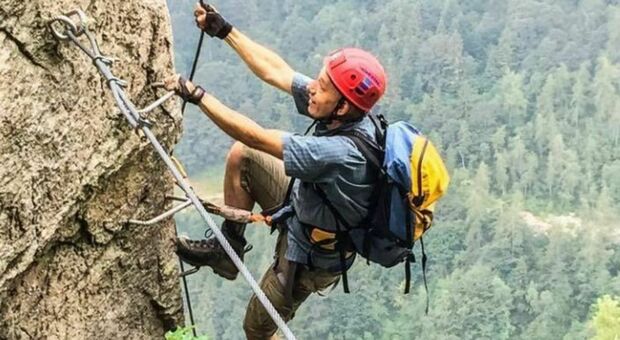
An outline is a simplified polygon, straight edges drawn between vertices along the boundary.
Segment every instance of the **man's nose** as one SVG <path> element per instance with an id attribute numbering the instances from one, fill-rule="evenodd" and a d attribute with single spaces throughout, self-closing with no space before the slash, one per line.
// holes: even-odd
<path id="1" fill-rule="evenodd" d="M 316 80 L 312 80 L 308 85 L 307 91 L 308 89 L 308 94 L 312 96 L 315 95 L 316 92 L 315 85 Z"/>

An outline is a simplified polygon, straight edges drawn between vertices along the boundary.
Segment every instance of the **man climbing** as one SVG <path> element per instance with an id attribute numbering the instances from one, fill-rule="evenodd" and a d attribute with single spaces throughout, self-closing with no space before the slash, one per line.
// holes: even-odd
<path id="1" fill-rule="evenodd" d="M 263 128 L 245 116 L 229 108 L 199 87 L 177 76 L 166 78 L 166 87 L 200 108 L 219 127 L 237 141 L 231 148 L 227 157 L 224 184 L 224 197 L 226 205 L 248 210 L 258 203 L 263 210 L 269 210 L 279 206 L 286 199 L 287 207 L 274 215 L 279 232 L 275 250 L 275 261 L 262 277 L 260 286 L 285 321 L 292 319 L 297 308 L 310 294 L 324 289 L 338 281 L 342 272 L 352 265 L 356 253 L 350 249 L 341 252 L 336 237 L 339 228 L 335 216 L 323 200 L 326 196 L 349 226 L 356 226 L 365 218 L 372 203 L 372 194 L 376 171 L 350 139 L 338 134 L 355 131 L 370 140 L 376 140 L 375 126 L 366 115 L 385 92 L 386 76 L 383 68 L 373 55 L 357 48 L 342 48 L 326 57 L 322 68 L 315 80 L 294 71 L 279 55 L 252 40 L 235 28 L 211 7 L 197 5 L 194 13 L 198 27 L 212 37 L 220 38 L 233 48 L 254 74 L 267 83 L 292 95 L 297 110 L 317 122 L 313 136 L 304 136 Z M 178 238 L 177 253 L 185 262 L 198 266 L 209 266 L 219 275 L 230 280 L 237 278 L 238 270 L 215 238 L 200 240 Z M 277 327 L 254 295 L 249 302 L 244 322 L 244 330 L 248 339 L 265 339 L 276 336 Z M 249 248 L 244 237 L 245 225 L 226 220 L 221 229 L 241 260 Z M 290 178 L 296 178 L 288 196 L 287 191 Z"/>

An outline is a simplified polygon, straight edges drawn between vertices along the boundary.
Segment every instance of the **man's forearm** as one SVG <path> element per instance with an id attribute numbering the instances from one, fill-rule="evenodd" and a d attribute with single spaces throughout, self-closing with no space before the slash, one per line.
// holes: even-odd
<path id="1" fill-rule="evenodd" d="M 291 92 L 290 86 L 292 82 L 294 71 L 278 54 L 255 42 L 234 27 L 225 40 L 237 53 L 253 72 L 261 79 L 269 84 L 289 93 Z"/>
<path id="2" fill-rule="evenodd" d="M 237 140 L 250 147 L 270 154 L 280 159 L 283 157 L 282 132 L 275 130 L 269 130 L 265 129 L 249 118 L 231 109 L 209 94 L 205 94 L 200 103 L 200 108 L 217 126 L 234 139 Z"/>

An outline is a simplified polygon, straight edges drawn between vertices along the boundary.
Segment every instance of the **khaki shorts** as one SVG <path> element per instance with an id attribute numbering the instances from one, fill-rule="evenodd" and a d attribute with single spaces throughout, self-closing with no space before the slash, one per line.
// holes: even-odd
<path id="1" fill-rule="evenodd" d="M 319 269 L 310 270 L 302 265 L 298 266 L 292 292 L 292 301 L 287 301 L 284 296 L 284 278 L 288 268 L 288 262 L 284 257 L 287 245 L 286 232 L 281 232 L 278 236 L 275 252 L 275 261 L 264 274 L 260 282 L 260 287 L 285 321 L 291 320 L 299 306 L 312 293 L 326 289 L 337 281 L 340 275 Z M 283 201 L 290 178 L 285 175 L 283 162 L 268 154 L 243 146 L 243 160 L 241 166 L 241 185 L 264 210 L 276 207 Z M 268 339 L 277 331 L 277 327 L 256 296 L 252 295 L 247 308 L 243 326 L 247 339 Z"/>

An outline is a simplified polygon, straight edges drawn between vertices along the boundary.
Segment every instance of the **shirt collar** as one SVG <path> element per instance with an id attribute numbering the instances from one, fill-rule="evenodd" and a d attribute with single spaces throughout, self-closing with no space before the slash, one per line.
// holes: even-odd
<path id="1" fill-rule="evenodd" d="M 316 126 L 313 136 L 331 136 L 336 135 L 340 132 L 353 130 L 361 124 L 367 117 L 366 115 L 354 120 L 348 121 L 335 128 L 331 129 L 327 128 L 327 123 L 323 121 L 319 121 Z"/>

